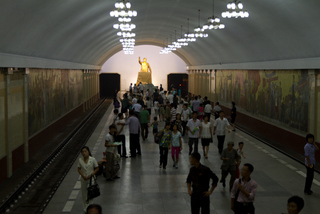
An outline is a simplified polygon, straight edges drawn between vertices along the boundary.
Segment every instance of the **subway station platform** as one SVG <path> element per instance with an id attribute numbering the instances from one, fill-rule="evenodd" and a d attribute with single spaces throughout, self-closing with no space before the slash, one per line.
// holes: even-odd
<path id="1" fill-rule="evenodd" d="M 159 168 L 159 146 L 153 142 L 153 135 L 150 127 L 148 140 L 144 141 L 140 140 L 142 155 L 135 158 L 123 158 L 120 163 L 121 167 L 118 174 L 121 178 L 108 183 L 102 175 L 97 178 L 102 194 L 93 202 L 102 205 L 103 213 L 118 214 L 135 214 L 139 213 L 158 214 L 182 214 L 191 213 L 190 204 L 190 197 L 187 192 L 186 180 L 190 167 L 187 142 L 188 138 L 184 138 L 183 150 L 180 156 L 179 169 L 172 168 L 171 152 L 168 156 L 168 165 L 166 170 Z M 287 199 L 293 195 L 299 195 L 305 200 L 305 206 L 301 213 L 315 214 L 319 213 L 320 187 L 320 175 L 316 172 L 312 189 L 314 194 L 310 196 L 304 195 L 303 191 L 305 182 L 306 170 L 303 165 L 246 134 L 239 130 L 227 134 L 225 144 L 229 141 L 235 141 L 235 149 L 238 142 L 243 141 L 246 159 L 242 159 L 242 163 L 252 163 L 255 169 L 251 176 L 258 184 L 258 188 L 254 204 L 257 214 L 265 214 L 286 213 L 286 207 Z M 77 160 L 44 211 L 45 214 L 68 213 L 74 214 L 83 213 L 81 195 L 80 176 L 77 171 Z M 105 150 L 104 140 L 113 117 L 111 105 L 87 143 L 97 161 L 101 160 Z M 220 182 L 210 197 L 211 209 L 211 214 L 229 214 L 233 213 L 230 208 L 230 195 L 228 188 L 229 175 L 224 189 Z M 208 159 L 201 159 L 201 163 L 209 167 L 220 179 L 221 175 L 220 167 L 221 162 L 217 147 L 217 140 L 215 135 L 209 151 Z M 129 134 L 127 125 L 124 130 L 126 135 L 126 147 L 129 152 Z M 200 143 L 199 148 L 200 154 L 202 154 L 202 148 Z M 160 122 L 160 128 L 164 127 L 164 122 Z"/>

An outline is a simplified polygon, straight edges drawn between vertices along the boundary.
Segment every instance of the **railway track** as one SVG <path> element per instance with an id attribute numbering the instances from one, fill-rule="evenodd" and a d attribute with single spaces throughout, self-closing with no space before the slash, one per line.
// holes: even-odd
<path id="1" fill-rule="evenodd" d="M 19 186 L 15 187 L 11 194 L 6 197 L 0 204 L 0 213 L 13 213 L 17 214 L 34 213 L 42 213 L 61 183 L 76 159 L 80 152 L 80 148 L 85 145 L 99 123 L 111 103 L 111 100 L 103 100 L 82 123 L 78 125 L 70 135 L 54 150 L 36 167 L 32 173 L 28 174 L 24 181 L 19 184 Z"/>

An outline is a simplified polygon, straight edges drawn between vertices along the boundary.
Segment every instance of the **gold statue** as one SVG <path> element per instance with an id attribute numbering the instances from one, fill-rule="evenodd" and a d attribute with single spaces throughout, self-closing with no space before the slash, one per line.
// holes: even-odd
<path id="1" fill-rule="evenodd" d="M 139 63 L 141 66 L 141 71 L 139 72 L 148 72 L 149 69 L 151 74 L 151 71 L 152 73 L 151 68 L 149 64 L 148 62 L 147 64 L 147 60 L 148 59 L 144 58 L 142 63 L 139 56 Z"/>
<path id="2" fill-rule="evenodd" d="M 149 64 L 148 62 L 147 64 L 147 60 L 148 59 L 144 58 L 142 63 L 139 56 L 139 61 L 138 61 L 141 66 L 141 69 L 139 73 L 138 74 L 137 83 L 138 85 L 141 81 L 142 84 L 151 84 L 152 82 L 152 73 L 151 68 Z"/>

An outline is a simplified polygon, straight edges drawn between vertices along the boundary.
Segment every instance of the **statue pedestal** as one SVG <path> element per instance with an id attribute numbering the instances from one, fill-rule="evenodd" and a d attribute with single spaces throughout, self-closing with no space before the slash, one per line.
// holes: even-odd
<path id="1" fill-rule="evenodd" d="M 151 75 L 151 73 L 149 72 L 139 72 L 138 74 L 137 83 L 136 81 L 137 86 L 140 82 L 144 85 L 147 84 L 152 84 Z"/>

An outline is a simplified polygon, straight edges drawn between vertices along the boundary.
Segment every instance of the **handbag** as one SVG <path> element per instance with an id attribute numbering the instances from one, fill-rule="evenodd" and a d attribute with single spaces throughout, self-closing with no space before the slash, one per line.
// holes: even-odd
<path id="1" fill-rule="evenodd" d="M 120 154 L 118 154 L 114 153 L 114 161 L 116 162 L 121 160 L 121 158 Z"/>
<path id="2" fill-rule="evenodd" d="M 89 200 L 97 197 L 100 196 L 100 189 L 98 184 L 96 180 L 96 177 L 92 176 L 91 175 L 89 186 L 87 189 L 87 198 L 86 202 L 88 203 Z M 94 177 L 94 184 L 92 184 L 92 177 Z"/>
<path id="3" fill-rule="evenodd" d="M 161 140 L 162 136 L 163 138 L 164 132 L 163 130 L 155 134 L 154 138 L 154 142 L 157 144 L 159 144 Z"/>

